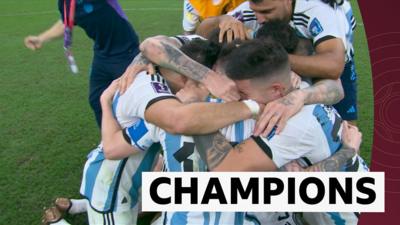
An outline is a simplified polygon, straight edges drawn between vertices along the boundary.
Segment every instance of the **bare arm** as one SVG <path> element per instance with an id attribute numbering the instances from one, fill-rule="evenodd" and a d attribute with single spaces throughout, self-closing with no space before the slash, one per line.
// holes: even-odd
<path id="1" fill-rule="evenodd" d="M 304 98 L 304 105 L 313 104 L 319 104 L 332 105 L 337 103 L 344 98 L 344 91 L 340 79 L 335 80 L 327 79 L 321 79 L 313 84 L 313 85 L 309 87 L 304 89 L 299 90 L 295 91 L 303 94 Z"/>
<path id="2" fill-rule="evenodd" d="M 283 130 L 286 125 L 286 122 L 301 109 L 304 105 L 313 104 L 321 104 L 332 105 L 340 101 L 344 96 L 344 91 L 340 79 L 336 80 L 326 79 L 321 79 L 310 87 L 303 89 L 298 89 L 291 92 L 287 95 L 281 98 L 267 104 L 263 112 L 257 122 L 254 135 L 268 135 L 276 125 L 278 135 Z"/>
<path id="3" fill-rule="evenodd" d="M 63 35 L 64 31 L 64 26 L 61 20 L 58 20 L 54 25 L 47 30 L 36 36 L 29 36 L 25 38 L 24 42 L 27 48 L 29 48 L 33 50 L 35 50 L 42 47 L 43 43 L 47 42 L 60 37 Z"/>
<path id="4" fill-rule="evenodd" d="M 214 171 L 273 171 L 277 170 L 284 171 L 312 171 L 316 172 L 333 171 L 338 171 L 345 166 L 350 159 L 357 153 L 361 143 L 362 135 L 355 126 L 348 125 L 346 121 L 343 125 L 343 129 L 342 138 L 343 144 L 340 150 L 330 157 L 307 168 L 302 168 L 299 163 L 295 160 L 278 169 L 268 154 L 262 150 L 252 137 L 247 139 L 234 147 L 232 147 L 228 140 L 220 133 L 218 132 L 212 134 L 199 136 L 194 136 L 196 147 L 202 157 L 207 163 L 209 170 Z"/>
<path id="5" fill-rule="evenodd" d="M 203 134 L 213 132 L 228 125 L 238 121 L 251 118 L 252 114 L 248 107 L 243 102 L 232 102 L 220 104 L 216 103 L 199 103 L 183 104 L 175 99 L 165 99 L 151 105 L 145 112 L 145 120 L 171 133 L 190 135 L 195 134 Z"/>
<path id="6" fill-rule="evenodd" d="M 294 160 L 283 166 L 278 169 L 279 171 L 304 172 L 331 172 L 340 171 L 340 169 L 346 166 L 349 160 L 356 154 L 356 150 L 355 149 L 344 146 L 340 149 L 340 150 L 330 157 L 309 167 L 302 167 L 300 163 L 296 160 Z"/>
<path id="7" fill-rule="evenodd" d="M 289 55 L 289 60 L 293 71 L 299 74 L 303 75 L 307 75 L 314 78 L 319 78 L 338 79 L 341 75 L 344 68 L 345 62 L 345 48 L 341 40 L 337 38 L 332 39 L 328 40 L 322 42 L 315 47 L 316 54 L 311 56 Z"/>
<path id="8" fill-rule="evenodd" d="M 179 50 L 180 44 L 177 42 L 173 42 L 170 37 L 162 36 L 157 36 L 155 37 L 148 38 L 141 43 L 140 48 L 143 55 L 152 62 L 162 67 L 170 69 L 182 74 L 192 79 L 200 82 L 204 80 L 208 76 L 214 72 L 206 67 L 198 63 L 187 56 Z"/>
<path id="9" fill-rule="evenodd" d="M 181 52 L 177 46 L 176 43 L 172 42 L 170 38 L 163 36 L 159 36 L 146 39 L 140 46 L 143 55 L 152 62 L 161 66 L 162 67 L 170 69 L 201 83 L 214 95 L 227 101 L 234 101 L 239 100 L 240 97 L 234 82 L 225 76 L 221 75 L 193 60 Z"/>
<path id="10" fill-rule="evenodd" d="M 236 39 L 246 40 L 250 38 L 247 33 L 246 28 L 242 22 L 233 17 L 229 15 L 220 15 L 222 16 L 212 17 L 207 19 L 202 22 L 197 29 L 196 33 L 207 38 L 213 30 L 220 27 L 219 39 L 219 43 L 223 43 L 225 39 L 228 43 Z"/>
<path id="11" fill-rule="evenodd" d="M 219 16 L 215 17 L 211 17 L 204 20 L 200 23 L 196 30 L 196 34 L 197 34 L 204 37 L 208 37 L 211 31 L 219 27 L 219 26 L 221 19 L 222 16 Z"/>

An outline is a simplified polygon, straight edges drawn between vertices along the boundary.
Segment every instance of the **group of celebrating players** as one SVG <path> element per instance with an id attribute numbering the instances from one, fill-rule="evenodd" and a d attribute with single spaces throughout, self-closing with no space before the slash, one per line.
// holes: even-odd
<path id="1" fill-rule="evenodd" d="M 358 153 L 361 142 L 361 134 L 355 125 L 357 117 L 356 78 L 354 67 L 353 33 L 355 22 L 349 1 L 343 0 L 281 0 L 209 1 L 185 0 L 184 5 L 184 18 L 183 23 L 186 34 L 173 37 L 157 36 L 148 38 L 140 44 L 140 52 L 128 67 L 122 77 L 112 82 L 100 97 L 101 113 L 101 144 L 89 153 L 84 169 L 80 192 L 84 199 L 59 198 L 44 214 L 44 223 L 62 225 L 69 224 L 62 216 L 66 213 L 73 214 L 87 212 L 89 224 L 119 225 L 136 224 L 142 215 L 140 208 L 141 172 L 148 171 L 183 172 L 210 171 L 368 171 L 368 167 Z M 359 213 L 243 212 L 179 212 L 158 212 L 151 224 L 190 225 L 212 224 L 216 225 L 269 224 L 280 225 L 321 224 L 357 224 Z"/>

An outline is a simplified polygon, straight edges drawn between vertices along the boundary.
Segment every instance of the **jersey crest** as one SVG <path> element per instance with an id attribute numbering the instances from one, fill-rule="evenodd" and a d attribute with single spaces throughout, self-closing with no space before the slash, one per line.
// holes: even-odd
<path id="1" fill-rule="evenodd" d="M 321 24 L 317 18 L 314 18 L 311 23 L 310 26 L 309 30 L 312 35 L 313 36 L 315 37 L 320 34 L 324 30 Z"/>

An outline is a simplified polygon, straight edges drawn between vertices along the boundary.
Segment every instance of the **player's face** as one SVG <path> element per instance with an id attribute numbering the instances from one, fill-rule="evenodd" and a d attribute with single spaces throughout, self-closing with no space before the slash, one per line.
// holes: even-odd
<path id="1" fill-rule="evenodd" d="M 263 0 L 262 2 L 256 3 L 256 4 L 251 1 L 249 1 L 250 7 L 255 13 L 255 15 L 259 24 L 262 24 L 269 21 L 276 20 L 281 20 L 287 22 L 289 22 L 291 17 L 292 11 L 292 0 Z"/>
<path id="2" fill-rule="evenodd" d="M 262 85 L 257 82 L 255 82 L 251 80 L 236 80 L 235 82 L 240 94 L 241 100 L 251 99 L 261 104 L 266 104 L 271 101 L 279 97 L 280 97 L 280 92 L 276 90 L 275 84 L 269 85 L 271 84 L 264 84 Z"/>

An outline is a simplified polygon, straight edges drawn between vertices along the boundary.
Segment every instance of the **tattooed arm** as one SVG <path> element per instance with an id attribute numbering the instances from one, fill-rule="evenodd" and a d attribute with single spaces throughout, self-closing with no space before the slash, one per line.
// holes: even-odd
<path id="1" fill-rule="evenodd" d="M 282 171 L 284 172 L 288 171 L 293 172 L 331 172 L 340 171 L 340 169 L 346 166 L 349 161 L 356 154 L 356 150 L 353 148 L 342 146 L 342 148 L 333 155 L 330 157 L 320 162 L 308 167 L 305 167 L 300 160 L 294 160 L 279 168 L 278 171 Z"/>
<path id="2" fill-rule="evenodd" d="M 127 68 L 124 73 L 120 78 L 119 88 L 119 92 L 122 96 L 128 88 L 133 82 L 136 77 L 137 74 L 142 71 L 146 71 L 150 74 L 154 74 L 155 70 L 153 65 L 147 58 L 142 55 L 142 53 L 139 53 Z"/>
<path id="3" fill-rule="evenodd" d="M 361 143 L 362 135 L 355 126 L 349 125 L 345 121 L 343 125 L 342 138 L 343 143 L 340 150 L 330 157 L 307 168 L 303 168 L 300 161 L 295 160 L 279 168 L 278 169 L 271 158 L 271 154 L 267 151 L 260 147 L 260 143 L 257 143 L 257 138 L 250 138 L 239 144 L 234 147 L 232 147 L 228 140 L 220 133 L 218 132 L 212 134 L 200 136 L 194 136 L 196 147 L 205 162 L 206 160 L 209 170 L 214 171 L 292 171 L 311 171 L 315 172 L 334 171 L 340 171 L 340 169 L 347 165 L 347 162 L 357 153 Z"/>
<path id="4" fill-rule="evenodd" d="M 277 168 L 273 162 L 258 146 L 253 139 L 250 138 L 239 144 L 233 147 L 227 139 L 219 131 L 208 135 L 194 136 L 194 141 L 197 149 L 201 157 L 207 164 L 209 170 L 212 171 L 275 171 Z"/>
<path id="5" fill-rule="evenodd" d="M 344 91 L 340 79 L 336 80 L 326 79 L 321 79 L 308 88 L 297 90 L 298 93 L 303 93 L 304 103 L 306 105 L 311 104 L 315 104 L 320 103 L 318 104 L 332 105 L 337 103 L 344 98 Z"/>
<path id="6" fill-rule="evenodd" d="M 205 85 L 208 90 L 214 95 L 228 101 L 239 100 L 239 96 L 234 82 L 226 77 L 217 73 L 193 60 L 180 51 L 176 41 L 170 41 L 173 39 L 163 36 L 158 36 L 149 38 L 142 42 L 140 46 L 143 55 L 152 62 L 162 67 L 170 69 L 199 82 Z"/>
<path id="7" fill-rule="evenodd" d="M 283 97 L 267 104 L 256 125 L 254 133 L 256 136 L 260 135 L 267 136 L 276 125 L 277 127 L 276 133 L 280 133 L 284 128 L 288 120 L 294 115 L 301 110 L 304 105 L 313 104 L 320 104 L 331 105 L 340 101 L 344 96 L 344 92 L 340 80 L 321 79 L 312 86 L 302 89 L 295 90 Z"/>

